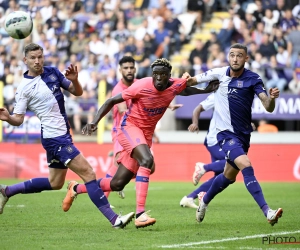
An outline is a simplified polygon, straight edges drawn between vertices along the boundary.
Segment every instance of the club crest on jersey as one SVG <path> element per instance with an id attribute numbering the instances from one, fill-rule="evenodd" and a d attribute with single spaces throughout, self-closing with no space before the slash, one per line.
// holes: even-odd
<path id="1" fill-rule="evenodd" d="M 231 146 L 235 144 L 235 141 L 232 139 L 231 139 L 228 144 Z"/>
<path id="2" fill-rule="evenodd" d="M 242 88 L 243 86 L 243 81 L 237 81 L 237 86 L 238 88 Z"/>
<path id="3" fill-rule="evenodd" d="M 66 149 L 68 153 L 72 153 L 73 151 L 72 147 L 71 146 L 67 146 Z"/>
<path id="4" fill-rule="evenodd" d="M 49 77 L 51 81 L 53 81 L 57 80 L 56 76 L 52 74 L 49 76 Z"/>

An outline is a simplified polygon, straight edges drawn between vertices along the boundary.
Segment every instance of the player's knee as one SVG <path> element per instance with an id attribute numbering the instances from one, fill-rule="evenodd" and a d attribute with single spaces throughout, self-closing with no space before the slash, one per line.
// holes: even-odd
<path id="1" fill-rule="evenodd" d="M 142 159 L 140 163 L 140 166 L 142 166 L 149 169 L 153 169 L 152 168 L 154 162 L 153 157 L 151 154 L 147 156 Z"/>
<path id="2" fill-rule="evenodd" d="M 122 191 L 127 183 L 122 179 L 117 180 L 113 179 L 112 180 L 110 184 L 112 190 L 115 191 Z"/>

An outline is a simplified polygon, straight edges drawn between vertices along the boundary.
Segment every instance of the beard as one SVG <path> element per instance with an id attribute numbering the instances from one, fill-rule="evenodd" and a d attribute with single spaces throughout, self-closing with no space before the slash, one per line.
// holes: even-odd
<path id="1" fill-rule="evenodd" d="M 239 66 L 241 67 L 235 68 L 233 68 L 230 64 L 230 69 L 235 72 L 237 72 L 243 69 L 244 67 L 244 65 Z"/>
<path id="2" fill-rule="evenodd" d="M 129 83 L 133 83 L 134 79 L 134 77 L 133 75 L 131 79 L 130 79 L 127 77 L 123 75 L 123 79 L 127 82 Z"/>

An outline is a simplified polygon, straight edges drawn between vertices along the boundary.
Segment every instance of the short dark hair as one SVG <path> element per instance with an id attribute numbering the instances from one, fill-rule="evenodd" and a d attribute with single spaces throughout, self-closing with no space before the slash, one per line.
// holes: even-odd
<path id="1" fill-rule="evenodd" d="M 244 45 L 240 43 L 236 43 L 232 45 L 231 44 L 230 49 L 234 48 L 239 49 L 243 49 L 247 55 L 247 47 Z"/>
<path id="2" fill-rule="evenodd" d="M 28 52 L 32 51 L 41 50 L 43 53 L 43 49 L 40 45 L 33 43 L 28 44 L 27 47 L 26 45 L 24 50 L 25 56 L 26 56 Z"/>
<path id="3" fill-rule="evenodd" d="M 162 66 L 167 67 L 171 72 L 172 68 L 171 63 L 165 58 L 158 58 L 160 59 L 156 59 L 151 65 L 152 70 L 155 66 Z"/>
<path id="4" fill-rule="evenodd" d="M 122 66 L 122 64 L 130 62 L 131 63 L 135 64 L 135 61 L 133 57 L 129 56 L 123 56 L 119 61 L 119 65 Z"/>

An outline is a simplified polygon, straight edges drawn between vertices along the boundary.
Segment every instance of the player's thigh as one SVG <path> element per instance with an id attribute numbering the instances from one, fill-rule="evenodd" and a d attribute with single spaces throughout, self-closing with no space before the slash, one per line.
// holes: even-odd
<path id="1" fill-rule="evenodd" d="M 235 181 L 236 177 L 239 172 L 239 170 L 238 170 L 231 165 L 230 163 L 226 162 L 223 174 L 224 174 L 225 177 L 230 180 Z"/>
<path id="2" fill-rule="evenodd" d="M 57 190 L 61 189 L 63 187 L 65 180 L 65 178 L 67 173 L 67 169 L 51 168 L 49 168 L 49 181 L 52 188 L 52 189 Z"/>
<path id="3" fill-rule="evenodd" d="M 96 179 L 96 175 L 91 166 L 83 155 L 80 153 L 73 159 L 69 162 L 67 166 L 81 178 L 84 182 L 88 182 Z"/>

